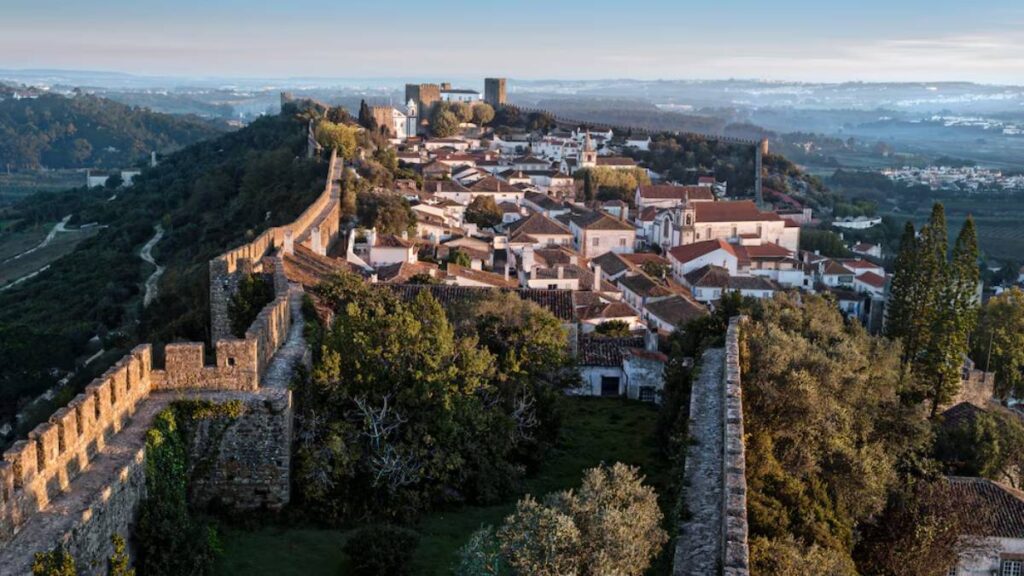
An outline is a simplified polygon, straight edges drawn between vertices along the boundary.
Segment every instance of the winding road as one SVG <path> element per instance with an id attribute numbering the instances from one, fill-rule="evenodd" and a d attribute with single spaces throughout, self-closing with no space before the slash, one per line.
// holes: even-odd
<path id="1" fill-rule="evenodd" d="M 66 226 L 67 222 L 71 219 L 72 215 L 70 214 L 66 216 L 52 228 L 44 239 L 36 246 L 18 254 L 8 258 L 2 262 L 4 263 L 19 259 L 25 256 L 45 247 L 51 243 L 58 233 L 67 231 Z"/>
<path id="2" fill-rule="evenodd" d="M 154 236 L 143 246 L 140 252 L 140 258 L 146 262 L 156 267 L 156 269 L 148 278 L 145 283 L 144 307 L 148 306 L 156 297 L 158 292 L 158 282 L 166 267 L 157 264 L 152 255 L 152 250 L 157 243 L 161 240 L 164 233 L 162 225 L 158 224 L 154 226 L 155 232 Z"/>

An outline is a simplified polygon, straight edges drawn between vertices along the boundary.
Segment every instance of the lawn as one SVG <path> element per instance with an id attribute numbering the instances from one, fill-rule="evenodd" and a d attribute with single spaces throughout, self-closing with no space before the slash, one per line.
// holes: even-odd
<path id="1" fill-rule="evenodd" d="M 602 463 L 622 462 L 639 466 L 661 496 L 667 492 L 669 469 L 653 441 L 657 410 L 652 406 L 619 399 L 568 398 L 561 440 L 537 475 L 525 480 L 523 492 L 537 495 L 578 486 L 584 470 Z M 223 533 L 224 555 L 218 573 L 225 575 L 283 575 L 338 576 L 345 573 L 346 559 L 341 549 L 348 536 L 346 532 L 334 530 L 270 526 L 254 531 L 226 528 Z M 429 515 L 415 528 L 422 535 L 414 561 L 414 573 L 432 576 L 449 574 L 457 551 L 482 524 L 497 525 L 512 511 L 516 497 L 506 503 L 487 507 L 470 506 Z"/>

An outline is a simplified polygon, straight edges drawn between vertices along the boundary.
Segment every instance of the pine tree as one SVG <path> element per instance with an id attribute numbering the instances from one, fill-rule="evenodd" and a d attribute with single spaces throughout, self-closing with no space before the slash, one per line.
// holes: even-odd
<path id="1" fill-rule="evenodd" d="M 126 543 L 123 537 L 118 534 L 114 534 L 111 539 L 114 551 L 108 560 L 109 565 L 108 570 L 108 576 L 135 576 L 135 570 L 130 567 L 130 559 L 128 555 Z"/>

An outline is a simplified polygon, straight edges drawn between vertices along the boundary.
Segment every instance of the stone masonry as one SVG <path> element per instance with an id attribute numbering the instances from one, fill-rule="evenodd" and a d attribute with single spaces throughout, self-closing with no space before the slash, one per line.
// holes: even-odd
<path id="1" fill-rule="evenodd" d="M 728 328 L 725 348 L 708 349 L 702 358 L 699 377 L 693 382 L 690 407 L 689 430 L 691 441 L 688 447 L 684 471 L 685 503 L 689 517 L 681 523 L 674 557 L 673 576 L 701 576 L 715 574 L 727 576 L 749 576 L 749 556 L 746 505 L 745 455 L 739 357 L 739 334 L 742 318 L 732 318 Z"/>
<path id="2" fill-rule="evenodd" d="M 140 500 L 145 496 L 145 438 L 154 416 L 176 399 L 204 397 L 218 402 L 237 399 L 245 404 L 244 414 L 215 436 L 198 434 L 196 459 L 213 458 L 194 488 L 198 499 L 240 508 L 278 508 L 288 503 L 292 407 L 287 383 L 297 362 L 308 362 L 300 319 L 302 289 L 287 282 L 281 257 L 284 232 L 308 245 L 314 225 L 320 230 L 321 246 L 308 248 L 322 250 L 337 237 L 340 225 L 338 206 L 340 163 L 332 152 L 325 192 L 292 224 L 266 231 L 253 241 L 211 261 L 211 319 L 215 355 L 208 365 L 202 343 L 176 343 L 165 346 L 163 369 L 154 365 L 151 345 L 139 345 L 48 420 L 6 451 L 0 464 L 0 575 L 29 574 L 33 554 L 63 544 L 76 558 L 81 574 L 104 574 L 113 534 L 129 535 Z M 233 275 L 256 269 L 273 274 L 275 299 L 261 311 L 241 339 L 225 331 Z"/>

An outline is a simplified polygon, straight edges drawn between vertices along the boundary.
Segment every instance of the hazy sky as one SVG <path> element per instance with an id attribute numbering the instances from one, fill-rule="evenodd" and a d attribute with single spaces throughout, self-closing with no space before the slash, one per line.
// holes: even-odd
<path id="1" fill-rule="evenodd" d="M 867 80 L 956 80 L 1024 84 L 1024 0 L 546 0 L 464 1 L 348 0 L 297 2 L 247 0 L 0 0 L 0 67 L 105 70 L 157 75 L 387 77 L 463 77 L 499 75 L 521 78 L 755 78 L 814 81 Z"/>

